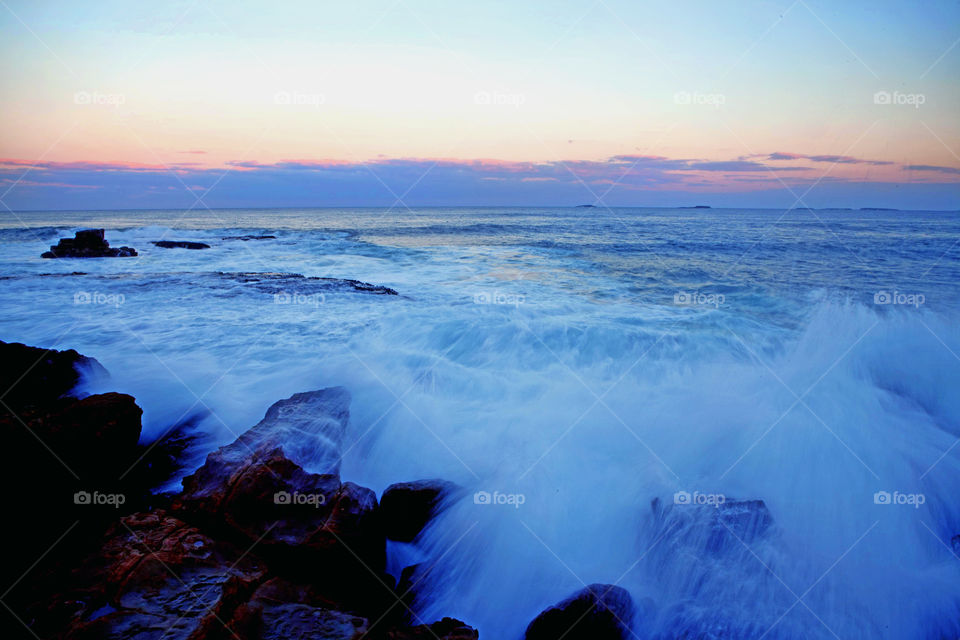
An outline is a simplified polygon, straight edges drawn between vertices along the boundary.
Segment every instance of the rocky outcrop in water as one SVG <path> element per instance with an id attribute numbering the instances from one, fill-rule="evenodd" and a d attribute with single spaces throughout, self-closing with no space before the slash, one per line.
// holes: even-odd
<path id="1" fill-rule="evenodd" d="M 181 248 L 193 250 L 207 249 L 211 246 L 202 242 L 184 241 L 159 240 L 150 243 L 160 248 Z"/>
<path id="2" fill-rule="evenodd" d="M 459 488 L 455 484 L 438 479 L 391 484 L 384 492 L 380 500 L 381 512 L 387 538 L 395 541 L 408 542 L 413 541 L 430 520 L 438 513 L 444 499 L 456 493 Z"/>
<path id="3" fill-rule="evenodd" d="M 272 235 L 244 235 L 240 236 L 226 236 L 221 238 L 224 240 L 235 240 L 246 241 L 257 240 L 276 239 L 276 236 Z"/>
<path id="4" fill-rule="evenodd" d="M 592 584 L 542 612 L 528 626 L 525 635 L 525 640 L 556 640 L 560 638 L 567 640 L 626 640 L 630 635 L 630 628 L 634 614 L 634 605 L 629 592 L 618 586 L 602 584 Z"/>
<path id="5" fill-rule="evenodd" d="M 105 238 L 105 232 L 102 228 L 77 231 L 74 238 L 68 238 L 60 239 L 57 245 L 51 246 L 49 251 L 42 254 L 41 258 L 84 258 L 107 257 L 133 257 L 138 255 L 136 250 L 130 247 L 111 248 Z"/>
<path id="6" fill-rule="evenodd" d="M 278 302 L 284 302 L 283 296 L 287 296 L 287 302 L 292 302 L 295 295 L 304 296 L 319 294 L 355 291 L 365 293 L 385 295 L 398 295 L 397 291 L 385 286 L 375 285 L 357 280 L 323 277 L 307 277 L 300 274 L 264 272 L 217 272 L 221 277 L 253 286 L 258 290 L 278 296 Z"/>
<path id="7" fill-rule="evenodd" d="M 103 371 L 95 361 L 76 354 L 0 343 L 0 355 L 17 366 L 4 370 L 0 380 L 10 387 L 0 425 L 18 455 L 2 468 L 6 486 L 26 485 L 32 489 L 8 505 L 17 524 L 13 548 L 24 561 L 5 563 L 3 584 L 15 584 L 5 601 L 32 633 L 40 637 L 76 640 L 158 637 L 192 640 L 257 640 L 267 638 L 337 638 L 475 640 L 478 633 L 461 622 L 447 618 L 429 625 L 412 618 L 385 567 L 386 537 L 375 492 L 339 478 L 341 449 L 349 418 L 349 393 L 340 387 L 300 393 L 272 405 L 261 421 L 231 443 L 210 454 L 203 466 L 184 479 L 181 495 L 145 498 L 134 484 L 138 458 L 151 454 L 138 444 L 141 412 L 129 395 L 110 393 L 77 398 L 69 396 L 84 371 Z"/>

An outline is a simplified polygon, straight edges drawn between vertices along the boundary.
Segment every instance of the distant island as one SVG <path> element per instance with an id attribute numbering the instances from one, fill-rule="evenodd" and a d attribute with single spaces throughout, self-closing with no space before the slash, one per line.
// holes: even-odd
<path id="1" fill-rule="evenodd" d="M 696 206 L 691 206 L 677 207 L 680 209 L 711 209 L 711 206 L 705 205 L 694 205 Z"/>

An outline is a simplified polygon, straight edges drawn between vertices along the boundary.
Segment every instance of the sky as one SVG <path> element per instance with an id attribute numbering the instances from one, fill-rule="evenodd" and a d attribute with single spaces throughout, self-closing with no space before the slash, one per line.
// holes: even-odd
<path id="1" fill-rule="evenodd" d="M 960 210 L 960 3 L 943 1 L 695 1 L 542 0 L 459 3 L 442 0 L 268 2 L 201 0 L 177 2 L 0 0 L 0 201 L 7 210 L 226 207 L 545 205 L 792 207 L 876 207 Z"/>

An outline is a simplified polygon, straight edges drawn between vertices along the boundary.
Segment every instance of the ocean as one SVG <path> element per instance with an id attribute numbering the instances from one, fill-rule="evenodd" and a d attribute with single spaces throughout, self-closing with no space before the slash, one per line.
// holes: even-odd
<path id="1" fill-rule="evenodd" d="M 415 610 L 426 620 L 456 615 L 488 638 L 517 638 L 540 611 L 590 583 L 619 584 L 638 602 L 636 634 L 656 638 L 956 638 L 960 630 L 960 426 L 960 213 L 919 211 L 576 208 L 399 208 L 389 209 L 296 209 L 7 213 L 0 220 L 0 340 L 73 350 L 99 359 L 113 377 L 88 381 L 85 392 L 130 392 L 142 408 L 145 439 L 186 421 L 206 436 L 192 452 L 186 470 L 260 420 L 269 404 L 298 392 L 342 384 L 353 396 L 342 477 L 380 492 L 393 482 L 442 477 L 463 486 L 465 496 L 440 514 L 415 544 L 391 543 L 388 561 L 395 574 L 411 563 L 425 567 Z M 696 545 L 720 504 L 763 500 L 772 524 L 721 545 Z M 40 253 L 82 228 L 104 228 L 110 245 L 135 247 L 137 258 L 44 260 Z M 399 295 L 383 295 L 312 278 L 350 279 L 391 288 Z M 164 249 L 150 244 L 160 239 L 207 242 L 204 250 Z M 272 235 L 266 239 L 224 239 L 244 235 Z"/>

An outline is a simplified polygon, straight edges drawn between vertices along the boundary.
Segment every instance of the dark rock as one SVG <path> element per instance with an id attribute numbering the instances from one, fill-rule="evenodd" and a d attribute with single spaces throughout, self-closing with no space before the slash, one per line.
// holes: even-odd
<path id="1" fill-rule="evenodd" d="M 284 294 L 289 298 L 291 294 L 304 295 L 309 295 L 355 291 L 363 293 L 386 295 L 398 295 L 397 291 L 385 286 L 375 285 L 356 280 L 322 277 L 306 277 L 301 274 L 264 272 L 218 272 L 219 276 L 239 282 L 253 285 L 257 290 L 277 296 L 277 302 L 284 302 L 283 298 Z"/>
<path id="2" fill-rule="evenodd" d="M 60 239 L 57 245 L 51 246 L 50 251 L 42 254 L 42 258 L 81 258 L 104 257 L 132 257 L 138 255 L 135 249 L 129 247 L 111 248 L 105 238 L 105 233 L 103 229 L 91 229 L 76 232 L 73 239 L 68 238 Z"/>
<path id="3" fill-rule="evenodd" d="M 0 341 L 0 360 L 5 364 L 0 370 L 0 386 L 4 392 L 0 399 L 9 407 L 15 409 L 26 406 L 50 403 L 69 393 L 78 383 L 82 372 L 104 375 L 107 371 L 95 359 L 82 356 L 74 350 L 61 351 L 31 347 L 18 343 L 8 343 Z"/>
<path id="4" fill-rule="evenodd" d="M 955 535 L 951 540 L 951 544 L 954 554 L 960 556 L 960 535 Z"/>
<path id="5" fill-rule="evenodd" d="M 88 396 L 80 400 L 66 398 L 50 404 L 45 408 L 34 407 L 24 408 L 15 413 L 0 414 L 0 432 L 7 436 L 5 440 L 8 446 L 21 441 L 30 444 L 36 439 L 43 443 L 69 467 L 84 479 L 117 478 L 132 462 L 140 436 L 142 410 L 137 406 L 132 396 L 112 392 Z M 23 456 L 24 450 L 18 447 L 13 449 Z M 46 463 L 42 466 L 55 466 L 56 462 L 49 464 L 41 454 Z"/>
<path id="6" fill-rule="evenodd" d="M 454 494 L 459 488 L 455 484 L 438 479 L 398 483 L 389 486 L 383 493 L 380 503 L 381 513 L 387 538 L 403 542 L 412 542 L 430 520 L 439 510 L 445 498 Z"/>
<path id="7" fill-rule="evenodd" d="M 276 236 L 272 235 L 244 235 L 240 236 L 226 236 L 221 238 L 224 240 L 237 240 L 244 241 L 257 240 L 276 239 Z"/>
<path id="8" fill-rule="evenodd" d="M 528 626 L 525 636 L 526 640 L 556 640 L 562 637 L 566 640 L 623 640 L 629 637 L 634 611 L 633 601 L 629 593 L 623 588 L 611 585 L 592 584 L 556 605 L 541 612 Z"/>
<path id="9" fill-rule="evenodd" d="M 210 248 L 210 245 L 201 242 L 181 241 L 162 240 L 160 241 L 153 241 L 151 244 L 161 248 L 181 248 L 195 250 Z"/>
<path id="10" fill-rule="evenodd" d="M 478 632 L 461 621 L 446 617 L 441 620 L 428 625 L 427 624 L 411 627 L 391 630 L 386 633 L 387 640 L 479 640 Z"/>
<path id="11" fill-rule="evenodd" d="M 37 634 L 43 637 L 60 629 L 68 629 L 62 636 L 73 640 L 98 639 L 131 639 L 145 637 L 184 638 L 212 638 L 217 636 L 237 606 L 244 602 L 264 578 L 265 567 L 256 557 L 226 543 L 214 540 L 196 529 L 162 511 L 138 513 L 121 519 L 107 531 L 97 549 L 79 562 L 60 587 L 61 591 L 48 600 L 34 604 L 30 609 Z"/>
<path id="12" fill-rule="evenodd" d="M 271 406 L 263 420 L 231 444 L 211 453 L 202 467 L 183 480 L 184 492 L 173 500 L 172 508 L 185 517 L 240 537 L 248 543 L 256 542 L 264 555 L 290 575 L 322 585 L 337 601 L 351 605 L 359 599 L 371 604 L 392 594 L 392 582 L 385 573 L 385 541 L 374 492 L 350 482 L 342 483 L 339 477 L 340 449 L 349 414 L 349 393 L 340 387 L 294 395 Z M 321 472 L 309 473 L 304 466 Z"/>
<path id="13" fill-rule="evenodd" d="M 369 621 L 363 617 L 331 608 L 329 603 L 309 585 L 297 584 L 281 578 L 273 578 L 260 585 L 247 602 L 236 608 L 228 625 L 241 639 L 272 640 L 310 640 L 316 638 L 349 639 L 365 637 L 369 629 Z"/>

